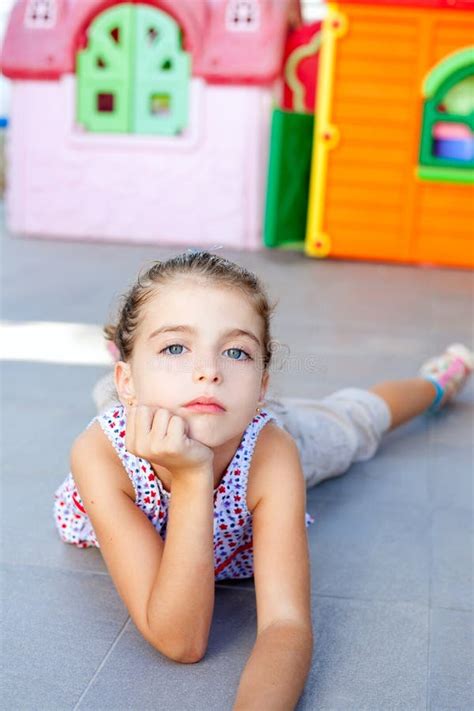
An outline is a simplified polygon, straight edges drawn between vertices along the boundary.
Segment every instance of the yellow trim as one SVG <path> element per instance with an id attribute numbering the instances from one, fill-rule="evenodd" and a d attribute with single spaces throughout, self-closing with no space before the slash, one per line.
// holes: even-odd
<path id="1" fill-rule="evenodd" d="M 333 91 L 336 50 L 336 41 L 347 32 L 348 24 L 347 17 L 340 12 L 337 4 L 329 4 L 327 16 L 323 22 L 320 60 L 319 69 L 317 98 L 313 139 L 312 162 L 309 194 L 308 215 L 305 242 L 305 255 L 323 258 L 329 255 L 331 248 L 331 237 L 322 231 L 324 204 L 326 193 L 326 186 L 328 151 L 334 148 L 339 142 L 339 131 L 337 127 L 331 124 L 331 110 Z"/>

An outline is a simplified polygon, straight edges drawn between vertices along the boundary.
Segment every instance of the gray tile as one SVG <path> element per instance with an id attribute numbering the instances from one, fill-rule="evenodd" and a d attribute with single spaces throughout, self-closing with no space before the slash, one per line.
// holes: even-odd
<path id="1" fill-rule="evenodd" d="M 472 511 L 452 507 L 438 508 L 433 511 L 432 552 L 432 572 L 431 595 L 432 605 L 436 607 L 456 608 L 462 610 L 471 610 L 473 601 L 473 554 L 474 550 L 473 541 L 473 522 Z"/>
<path id="2" fill-rule="evenodd" d="M 443 323 L 438 325 L 435 329 L 431 339 L 434 348 L 434 352 L 441 352 L 447 346 L 453 343 L 461 342 L 468 346 L 471 350 L 474 350 L 474 333 L 473 318 L 470 312 L 465 316 L 453 318 L 448 314 L 442 319 Z"/>
<path id="3" fill-rule="evenodd" d="M 292 324 L 292 330 L 301 334 L 293 339 L 289 327 L 290 335 L 271 369 L 271 388 L 277 391 L 277 395 L 293 395 L 297 397 L 311 397 L 320 398 L 340 388 L 350 386 L 369 388 L 382 381 L 417 377 L 421 364 L 443 349 L 431 345 L 429 332 L 425 334 L 424 348 L 414 347 L 415 338 L 383 338 L 374 333 L 373 338 L 367 330 L 362 333 L 363 345 L 354 340 L 344 342 L 341 338 L 341 344 L 337 345 L 337 338 L 325 340 L 324 336 L 320 337 L 318 327 L 311 327 L 309 335 L 303 334 L 316 344 L 312 347 L 299 342 L 304 329 L 304 324 Z M 459 406 L 463 407 L 472 402 L 474 392 L 471 385 L 459 395 Z"/>
<path id="4" fill-rule="evenodd" d="M 256 620 L 255 597 L 252 591 L 216 588 L 215 605 L 207 652 L 203 659 L 195 664 L 182 664 L 172 661 L 155 650 L 145 641 L 131 622 L 105 663 L 80 700 L 78 711 L 104 709 L 139 709 L 146 711 L 161 709 L 172 711 L 230 710 L 237 691 L 240 677 L 256 638 Z"/>
<path id="5" fill-rule="evenodd" d="M 3 267 L 2 274 L 2 297 L 3 317 L 10 320 L 67 321 L 83 323 L 101 323 L 108 320 L 114 312 L 117 300 L 127 285 L 147 260 L 166 258 L 177 250 L 148 246 L 127 246 L 120 244 L 101 244 L 28 239 L 4 235 L 2 242 Z"/>
<path id="6" fill-rule="evenodd" d="M 430 419 L 429 415 L 422 415 L 392 430 L 386 432 L 383 437 L 380 452 L 393 457 L 410 458 L 414 466 L 420 466 L 423 461 L 429 456 L 430 434 Z M 377 458 L 380 455 L 376 453 Z"/>
<path id="7" fill-rule="evenodd" d="M 286 395 L 296 397 L 321 398 L 341 388 L 350 386 L 363 387 L 370 387 L 383 377 L 377 377 L 374 360 L 363 356 L 353 358 L 349 361 L 346 355 L 336 352 L 314 352 L 294 349 L 281 370 L 273 369 L 270 374 L 269 395 L 272 393 L 277 397 Z"/>
<path id="8" fill-rule="evenodd" d="M 471 692 L 464 673 L 469 661 L 467 611 L 471 609 L 471 540 L 473 380 L 453 406 L 434 418 L 422 417 L 388 434 L 373 460 L 354 464 L 346 474 L 308 490 L 308 509 L 317 519 L 309 529 L 317 645 L 311 673 L 298 709 L 340 711 L 418 710 L 427 708 L 428 604 L 434 605 L 431 636 L 431 703 L 434 710 L 464 711 Z M 95 414 L 90 390 L 106 369 L 27 363 L 2 363 L 2 460 L 3 468 L 2 555 L 5 562 L 3 640 L 8 652 L 3 699 L 6 709 L 72 710 L 81 697 L 80 709 L 219 709 L 229 708 L 256 633 L 254 579 L 218 583 L 209 651 L 203 661 L 195 665 L 175 665 L 150 647 L 128 619 L 98 549 L 82 550 L 61 542 L 52 519 L 52 495 L 67 473 L 71 442 Z M 296 358 L 290 367 L 272 371 L 270 388 L 276 396 L 321 397 L 346 386 L 369 387 L 380 380 L 414 376 L 422 362 L 455 340 L 474 345 L 472 302 L 474 275 L 465 270 L 338 260 L 313 260 L 296 251 L 264 250 L 252 253 L 225 248 L 218 252 L 259 274 L 272 297 L 280 299 L 273 323 L 273 333 Z M 184 248 L 14 238 L 1 228 L 2 319 L 102 323 L 112 319 L 119 298 L 145 263 L 177 254 Z M 28 451 L 28 466 L 19 470 L 20 453 Z M 190 236 L 189 246 L 201 246 Z"/>
<path id="9" fill-rule="evenodd" d="M 471 387 L 460 393 L 455 403 L 450 403 L 431 418 L 431 440 L 434 444 L 464 447 L 470 446 L 473 453 L 474 431 L 474 391 Z"/>
<path id="10" fill-rule="evenodd" d="M 394 505 L 341 498 L 318 499 L 318 486 L 308 490 L 308 509 L 316 519 L 315 524 L 309 527 L 313 588 L 318 594 L 358 598 L 367 600 L 402 601 L 428 604 L 429 595 L 430 553 L 430 516 L 425 507 L 406 504 Z"/>
<path id="11" fill-rule="evenodd" d="M 30 404 L 14 400 L 10 405 L 2 429 L 2 483 L 3 497 L 1 558 L 3 562 L 82 571 L 105 572 L 106 568 L 98 549 L 82 549 L 62 542 L 54 524 L 53 504 L 55 491 L 66 477 L 69 471 L 69 453 L 73 440 L 85 427 L 93 416 L 93 409 L 84 404 L 67 409 L 59 406 L 49 406 L 45 417 L 45 407 L 33 398 Z M 19 433 L 21 446 L 28 454 L 29 465 L 19 471 L 19 459 L 18 455 Z M 90 397 L 89 393 L 83 393 L 84 401 Z"/>
<path id="12" fill-rule="evenodd" d="M 474 502 L 473 491 L 473 483 L 474 461 L 472 445 L 467 443 L 463 445 L 453 446 L 446 443 L 442 444 L 432 443 L 429 449 L 430 454 L 429 461 L 428 486 L 430 500 L 435 507 L 441 507 L 452 506 L 456 508 L 465 508 L 472 511 Z"/>
<path id="13" fill-rule="evenodd" d="M 304 260 L 301 265 L 285 265 L 285 276 L 289 283 L 298 285 L 298 289 L 288 289 L 281 304 L 281 311 L 293 314 L 295 321 L 306 314 L 310 315 L 312 323 L 346 323 L 361 326 L 367 324 L 390 323 L 390 333 L 399 332 L 406 337 L 408 333 L 415 333 L 415 324 L 421 322 L 431 329 L 432 319 L 432 288 L 431 275 L 411 266 L 400 266 L 338 261 L 317 262 Z M 302 303 L 306 305 L 306 310 L 301 308 Z"/>
<path id="14" fill-rule="evenodd" d="M 345 473 L 335 478 L 326 480 L 317 485 L 317 492 L 313 495 L 318 498 L 339 498 L 344 497 L 367 506 L 367 510 L 371 510 L 375 502 L 390 504 L 401 504 L 427 506 L 429 499 L 429 490 L 428 481 L 430 474 L 428 467 L 429 456 L 428 445 L 429 432 L 423 420 L 419 418 L 386 435 L 382 440 L 379 448 L 372 459 L 366 461 L 353 463 Z"/>
<path id="15" fill-rule="evenodd" d="M 314 613 L 315 648 L 312 667 L 303 695 L 298 706 L 298 711 L 389 711 L 426 711 L 428 638 L 428 612 L 425 607 L 409 603 L 393 602 L 389 604 L 320 597 L 316 597 Z"/>
<path id="16" fill-rule="evenodd" d="M 77 574 L 37 567 L 2 565 L 2 613 L 3 673 L 2 708 L 6 710 L 36 711 L 40 709 L 50 711 L 71 710 L 121 631 L 127 619 L 127 613 L 109 577 L 100 575 Z"/>
<path id="17" fill-rule="evenodd" d="M 435 278 L 436 288 L 433 294 L 433 323 L 435 331 L 447 338 L 449 342 L 453 341 L 466 340 L 471 347 L 474 345 L 474 302 L 473 298 L 474 292 L 474 276 L 472 272 L 466 272 L 443 274 L 437 273 Z M 465 297 L 470 295 L 470 299 Z"/>
<path id="18" fill-rule="evenodd" d="M 429 684 L 429 711 L 471 711 L 474 705 L 473 674 L 473 664 L 474 660 L 473 647 L 474 634 L 472 613 L 464 611 L 455 610 L 433 609 L 431 613 L 431 632 L 430 655 Z"/>
<path id="19" fill-rule="evenodd" d="M 422 709 L 426 691 L 426 664 L 428 641 L 428 611 L 416 605 L 398 603 L 394 605 L 327 598 L 314 598 L 314 625 L 316 642 L 312 668 L 297 708 L 303 710 L 317 709 L 373 709 L 377 708 Z M 256 624 L 254 595 L 250 592 L 218 588 L 208 650 L 203 660 L 193 665 L 179 665 L 149 647 L 131 622 L 81 698 L 78 709 L 139 708 L 144 710 L 165 707 L 171 711 L 215 709 L 231 709 L 243 669 L 254 644 Z M 393 682 L 404 679 L 402 689 Z M 126 683 L 126 678 L 133 678 L 133 683 Z"/>
<path id="20" fill-rule="evenodd" d="M 442 268 L 431 270 L 431 280 L 434 288 L 433 293 L 435 298 L 449 306 L 448 298 L 456 297 L 462 300 L 466 300 L 466 296 L 474 290 L 474 273 L 468 269 Z"/>
<path id="21" fill-rule="evenodd" d="M 95 413 L 91 392 L 94 385 L 101 376 L 109 371 L 109 367 L 103 367 L 53 364 L 33 362 L 16 362 L 8 361 L 2 363 L 2 394 L 5 401 L 9 403 L 30 405 L 34 404 L 43 407 L 43 420 L 46 412 L 64 409 L 75 412 L 78 408 L 82 408 L 86 417 L 92 418 Z"/>
<path id="22" fill-rule="evenodd" d="M 428 499 L 428 484 L 427 461 L 422 459 L 416 465 L 411 461 L 409 455 L 405 458 L 390 455 L 387 450 L 381 450 L 372 461 L 353 463 L 348 471 L 337 477 L 326 480 L 317 485 L 319 498 L 336 498 L 345 497 L 354 501 L 363 502 L 370 508 L 374 503 L 419 505 L 426 506 Z"/>

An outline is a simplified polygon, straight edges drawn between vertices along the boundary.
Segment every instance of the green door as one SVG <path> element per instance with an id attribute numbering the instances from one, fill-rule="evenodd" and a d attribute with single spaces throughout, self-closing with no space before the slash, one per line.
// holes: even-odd
<path id="1" fill-rule="evenodd" d="M 78 96 L 78 120 L 90 132 L 131 132 L 145 134 L 175 135 L 186 127 L 188 119 L 188 101 L 190 70 L 190 55 L 182 50 L 181 32 L 176 22 L 164 12 L 146 5 L 120 4 L 100 14 L 90 27 L 88 47 L 78 52 L 77 61 Z"/>

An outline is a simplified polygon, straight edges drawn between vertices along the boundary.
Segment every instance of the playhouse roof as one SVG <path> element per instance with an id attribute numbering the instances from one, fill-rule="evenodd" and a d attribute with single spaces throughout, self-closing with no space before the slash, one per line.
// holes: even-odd
<path id="1" fill-rule="evenodd" d="M 254 31 L 234 31 L 225 27 L 229 0 L 126 0 L 133 4 L 143 3 L 159 8 L 173 17 L 182 29 L 184 48 L 192 54 L 192 74 L 217 82 L 245 82 L 265 84 L 274 80 L 280 74 L 289 14 L 299 8 L 300 0 L 259 0 L 259 27 Z M 97 14 L 124 0 L 52 0 L 51 4 L 55 10 L 45 23 L 35 25 L 31 20 L 31 0 L 17 0 L 11 12 L 2 50 L 1 63 L 3 75 L 13 79 L 57 79 L 65 73 L 75 73 L 75 59 L 77 50 L 87 45 L 87 29 Z"/>
<path id="2" fill-rule="evenodd" d="M 336 0 L 337 4 L 344 5 L 348 4 L 357 5 L 385 6 L 408 7 L 413 7 L 431 9 L 469 10 L 474 10 L 474 0 Z"/>

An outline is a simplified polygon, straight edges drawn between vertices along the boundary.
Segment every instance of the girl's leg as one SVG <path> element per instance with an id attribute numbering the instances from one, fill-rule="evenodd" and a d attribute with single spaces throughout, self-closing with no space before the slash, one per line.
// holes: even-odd
<path id="1" fill-rule="evenodd" d="M 390 409 L 384 399 L 375 393 L 359 388 L 344 388 L 320 400 L 281 397 L 266 399 L 266 408 L 274 414 L 279 424 L 292 435 L 298 446 L 307 489 L 328 478 L 337 476 L 347 471 L 352 462 L 370 459 L 375 454 L 383 435 L 390 426 Z"/>
<path id="2" fill-rule="evenodd" d="M 294 438 L 298 445 L 307 487 L 311 487 L 323 480 L 344 473 L 352 463 L 369 459 L 375 454 L 384 433 L 427 411 L 435 411 L 452 399 L 463 386 L 474 368 L 474 355 L 462 345 L 456 344 L 448 348 L 443 354 L 432 359 L 422 366 L 419 377 L 380 383 L 367 390 L 359 388 L 347 388 L 338 391 L 321 400 L 312 400 L 297 398 L 267 398 L 268 409 L 276 415 L 279 422 Z"/>
<path id="3" fill-rule="evenodd" d="M 435 412 L 453 399 L 465 384 L 474 367 L 474 354 L 462 344 L 451 344 L 444 353 L 431 359 L 422 365 L 419 377 L 404 380 L 390 381 L 385 381 L 374 386 L 370 390 L 382 397 L 389 407 L 391 414 L 391 430 L 428 410 Z"/>
<path id="4" fill-rule="evenodd" d="M 389 429 L 390 431 L 413 418 L 423 413 L 430 407 L 434 400 L 437 393 L 435 385 L 430 381 L 421 377 L 415 377 L 415 378 L 391 381 L 385 381 L 368 389 L 380 396 L 387 404 L 389 408 L 391 416 L 391 423 Z"/>

